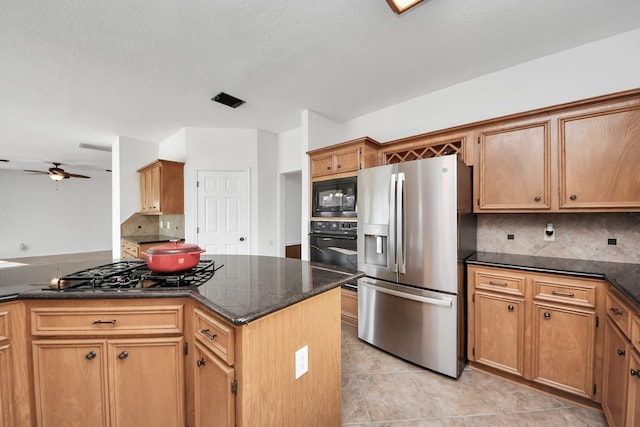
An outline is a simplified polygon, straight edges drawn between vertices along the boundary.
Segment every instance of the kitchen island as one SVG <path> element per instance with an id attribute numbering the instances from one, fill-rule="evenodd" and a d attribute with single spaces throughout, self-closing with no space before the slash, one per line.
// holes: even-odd
<path id="1" fill-rule="evenodd" d="M 198 286 L 120 290 L 61 291 L 48 289 L 50 282 L 60 276 L 98 264 L 79 263 L 13 268 L 0 272 L 0 339 L 2 339 L 2 312 L 9 321 L 5 336 L 8 347 L 0 352 L 0 359 L 14 374 L 12 382 L 2 378 L 0 397 L 9 396 L 15 405 L 8 414 L 0 412 L 6 425 L 56 425 L 72 414 L 75 425 L 115 425 L 122 422 L 140 420 L 158 425 L 340 425 L 341 389 L 340 360 L 340 285 L 362 275 L 299 260 L 258 256 L 234 256 L 210 255 L 202 258 L 214 261 L 217 270 L 212 278 Z M 95 371 L 86 371 L 93 360 L 98 360 Z M 96 385 L 81 379 L 94 374 Z M 146 357 L 147 363 L 136 362 L 138 353 Z"/>

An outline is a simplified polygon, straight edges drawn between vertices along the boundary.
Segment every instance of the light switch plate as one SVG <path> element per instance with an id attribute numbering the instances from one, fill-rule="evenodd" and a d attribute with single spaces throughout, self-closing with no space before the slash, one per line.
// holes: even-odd
<path id="1" fill-rule="evenodd" d="M 295 352 L 295 379 L 299 378 L 307 372 L 308 372 L 308 346 L 305 346 Z"/>

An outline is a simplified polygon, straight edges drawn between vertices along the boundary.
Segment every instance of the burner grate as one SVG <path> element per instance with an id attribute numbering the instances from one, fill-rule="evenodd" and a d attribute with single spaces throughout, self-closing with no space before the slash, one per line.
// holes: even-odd
<path id="1" fill-rule="evenodd" d="M 58 290 L 73 290 L 77 291 L 100 290 L 123 290 L 153 288 L 176 288 L 194 286 L 198 286 L 209 280 L 222 265 L 216 267 L 213 260 L 202 260 L 193 268 L 185 271 L 170 273 L 159 273 L 151 271 L 147 266 L 146 262 L 130 260 L 103 265 L 86 269 L 60 277 L 57 281 L 53 281 L 49 289 Z"/>

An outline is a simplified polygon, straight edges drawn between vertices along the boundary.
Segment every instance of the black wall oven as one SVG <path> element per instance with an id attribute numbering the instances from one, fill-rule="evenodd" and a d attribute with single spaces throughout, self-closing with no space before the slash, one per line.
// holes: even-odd
<path id="1" fill-rule="evenodd" d="M 355 271 L 357 270 L 357 222 L 337 221 L 311 221 L 310 226 L 309 240 L 310 246 L 310 260 Z M 356 290 L 356 283 L 348 283 L 343 286 L 350 289 Z"/>
<path id="2" fill-rule="evenodd" d="M 357 202 L 357 176 L 341 178 L 321 181 L 314 181 L 312 187 L 312 217 L 333 217 L 354 218 L 358 215 L 356 210 Z"/>

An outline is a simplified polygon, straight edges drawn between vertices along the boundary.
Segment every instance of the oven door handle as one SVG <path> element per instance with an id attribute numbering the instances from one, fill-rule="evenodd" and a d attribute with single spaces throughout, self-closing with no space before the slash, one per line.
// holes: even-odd
<path id="1" fill-rule="evenodd" d="M 334 239 L 353 240 L 357 240 L 357 236 L 355 235 L 336 235 L 332 234 L 316 233 L 310 233 L 309 236 L 310 237 L 329 238 Z"/>

